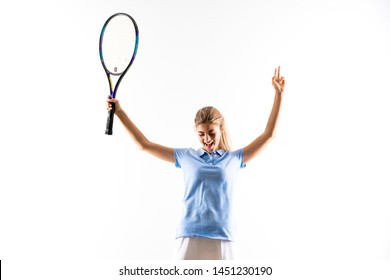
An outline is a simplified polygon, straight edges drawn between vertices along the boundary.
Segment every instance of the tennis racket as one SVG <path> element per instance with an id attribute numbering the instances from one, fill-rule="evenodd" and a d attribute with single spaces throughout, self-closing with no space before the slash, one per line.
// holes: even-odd
<path id="1" fill-rule="evenodd" d="M 135 20 L 129 15 L 125 13 L 116 13 L 108 18 L 101 31 L 99 45 L 100 60 L 106 73 L 110 89 L 110 97 L 115 98 L 121 81 L 132 64 L 135 58 L 138 49 L 139 35 L 138 27 Z M 105 134 L 112 135 L 113 131 L 112 132 L 115 109 L 115 104 L 111 102 L 112 108 L 108 113 Z"/>

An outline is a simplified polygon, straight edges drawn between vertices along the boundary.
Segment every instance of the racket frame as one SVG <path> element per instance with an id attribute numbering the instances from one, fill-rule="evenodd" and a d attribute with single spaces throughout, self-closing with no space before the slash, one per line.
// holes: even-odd
<path id="1" fill-rule="evenodd" d="M 136 56 L 138 50 L 139 36 L 139 31 L 138 26 L 136 22 L 133 17 L 126 13 L 120 12 L 121 13 L 116 13 L 109 17 L 106 21 L 103 26 L 100 34 L 99 45 L 99 54 L 101 62 L 107 77 L 109 83 L 110 95 L 111 98 L 115 98 L 119 86 L 123 78 L 133 63 Z M 114 73 L 108 70 L 104 62 L 103 55 L 103 42 L 104 34 L 108 25 L 112 19 L 117 16 L 125 16 L 129 18 L 132 22 L 135 30 L 135 42 L 134 47 L 133 54 L 128 65 L 122 72 L 118 73 Z M 106 135 L 112 135 L 112 130 L 113 122 L 115 111 L 115 104 L 111 102 L 112 108 L 108 113 L 106 128 Z M 118 79 L 115 85 L 113 85 L 112 76 L 118 76 Z"/>

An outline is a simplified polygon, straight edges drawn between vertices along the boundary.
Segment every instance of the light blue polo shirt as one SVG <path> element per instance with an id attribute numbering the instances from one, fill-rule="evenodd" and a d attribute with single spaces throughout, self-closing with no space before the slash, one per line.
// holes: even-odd
<path id="1" fill-rule="evenodd" d="M 225 151 L 221 149 L 210 154 L 202 149 L 195 150 L 191 148 L 186 148 L 182 149 L 174 149 L 175 165 L 183 170 L 185 189 L 183 203 L 183 213 L 176 237 L 203 237 L 234 241 L 235 237 L 235 227 L 232 212 L 232 197 L 239 169 L 245 167 L 244 160 L 244 151 L 241 149 L 234 151 Z"/>

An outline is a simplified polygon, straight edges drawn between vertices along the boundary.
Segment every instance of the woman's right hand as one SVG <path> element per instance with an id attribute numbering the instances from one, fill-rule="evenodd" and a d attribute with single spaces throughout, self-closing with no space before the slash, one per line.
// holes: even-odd
<path id="1" fill-rule="evenodd" d="M 115 112 L 113 113 L 117 114 L 121 112 L 122 110 L 122 108 L 121 108 L 119 100 L 115 99 L 116 98 L 111 98 L 109 95 L 106 101 L 107 110 L 110 111 L 112 110 L 112 103 L 116 104 L 115 105 Z"/>

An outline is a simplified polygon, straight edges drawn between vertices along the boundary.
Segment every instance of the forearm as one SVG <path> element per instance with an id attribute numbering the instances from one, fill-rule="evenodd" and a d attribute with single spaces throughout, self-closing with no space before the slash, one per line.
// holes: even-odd
<path id="1" fill-rule="evenodd" d="M 282 101 L 282 94 L 276 91 L 275 94 L 273 106 L 269 117 L 265 131 L 265 133 L 269 135 L 271 137 L 273 137 L 275 133 L 275 130 L 279 116 L 280 109 Z"/>
<path id="2" fill-rule="evenodd" d="M 132 139 L 137 145 L 140 149 L 142 149 L 146 146 L 149 141 L 131 120 L 123 109 L 118 112 L 116 112 L 117 117 L 118 117 L 126 129 Z"/>

